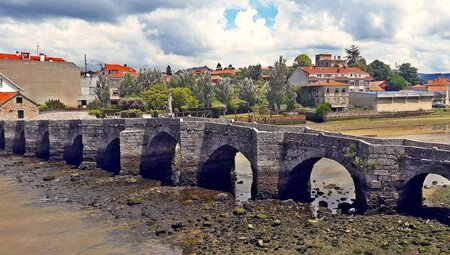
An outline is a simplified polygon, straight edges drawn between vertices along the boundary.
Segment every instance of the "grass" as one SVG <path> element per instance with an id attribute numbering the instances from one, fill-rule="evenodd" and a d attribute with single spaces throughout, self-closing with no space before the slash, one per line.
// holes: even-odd
<path id="1" fill-rule="evenodd" d="M 371 129 L 387 127 L 399 127 L 422 126 L 427 125 L 450 124 L 450 112 L 441 112 L 428 115 L 415 116 L 403 117 L 396 117 L 373 119 L 368 119 L 368 118 L 348 120 L 331 121 L 322 123 L 307 122 L 306 126 L 317 129 L 332 131 L 344 131 L 362 129 Z"/>

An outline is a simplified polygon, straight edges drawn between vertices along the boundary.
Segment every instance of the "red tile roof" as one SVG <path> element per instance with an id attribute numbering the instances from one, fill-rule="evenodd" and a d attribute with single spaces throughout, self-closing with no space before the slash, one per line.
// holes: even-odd
<path id="1" fill-rule="evenodd" d="M 444 91 L 444 92 L 449 90 L 449 86 L 441 85 L 431 85 L 433 86 L 428 86 L 427 89 L 427 91 L 431 92 L 434 91 Z"/>
<path id="2" fill-rule="evenodd" d="M 23 60 L 22 58 L 21 54 L 14 54 L 0 53 L 0 59 L 19 60 Z M 44 56 L 44 60 L 46 61 L 65 62 L 66 62 L 63 58 L 59 58 L 53 57 Z M 40 56 L 35 56 L 31 55 L 30 54 L 29 59 L 24 59 L 24 60 L 29 61 L 40 61 Z"/>
<path id="3" fill-rule="evenodd" d="M 349 84 L 332 80 L 329 80 L 325 81 L 316 81 L 308 84 L 307 86 L 312 86 L 310 87 L 319 86 L 349 86 Z"/>
<path id="4" fill-rule="evenodd" d="M 101 71 L 108 75 L 111 78 L 120 78 L 125 76 L 125 73 L 129 73 L 134 76 L 138 75 L 137 74 L 136 70 L 128 66 L 124 66 L 119 64 L 105 64 Z M 113 70 L 117 72 L 112 73 Z"/>
<path id="5" fill-rule="evenodd" d="M 352 73 L 363 74 L 367 75 L 369 74 L 357 68 L 351 67 L 340 68 L 330 67 L 300 67 L 300 69 L 310 74 L 325 74 L 323 73 L 330 74 L 347 74 Z"/>
<path id="6" fill-rule="evenodd" d="M 216 70 L 211 72 L 211 75 L 229 74 L 235 74 L 241 71 L 237 69 L 228 69 L 226 70 Z"/>
<path id="7" fill-rule="evenodd" d="M 370 91 L 385 91 L 386 89 L 387 84 L 386 81 L 372 81 L 374 82 L 370 82 Z"/>
<path id="8" fill-rule="evenodd" d="M 17 92 L 0 92 L 0 105 L 9 100 L 12 98 L 13 98 L 19 93 Z"/>
<path id="9" fill-rule="evenodd" d="M 450 79 L 449 79 L 442 77 L 438 77 L 437 79 L 428 81 L 427 85 L 429 86 L 438 85 L 450 85 Z"/>

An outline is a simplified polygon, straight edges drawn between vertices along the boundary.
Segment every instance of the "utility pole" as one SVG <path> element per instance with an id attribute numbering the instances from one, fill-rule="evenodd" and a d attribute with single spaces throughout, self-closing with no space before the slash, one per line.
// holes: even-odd
<path id="1" fill-rule="evenodd" d="M 37 42 L 37 54 L 35 55 L 39 56 L 39 42 Z"/>
<path id="2" fill-rule="evenodd" d="M 85 75 L 87 72 L 87 61 L 86 52 L 84 55 L 85 69 Z"/>

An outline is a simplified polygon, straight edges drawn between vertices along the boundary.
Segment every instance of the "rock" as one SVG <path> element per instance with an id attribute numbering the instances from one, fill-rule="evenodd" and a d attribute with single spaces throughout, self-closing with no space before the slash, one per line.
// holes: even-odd
<path id="1" fill-rule="evenodd" d="M 281 220 L 274 220 L 272 224 L 272 226 L 280 226 L 281 224 Z"/>
<path id="2" fill-rule="evenodd" d="M 131 177 L 127 179 L 127 183 L 130 184 L 132 184 L 137 183 L 137 179 L 133 177 Z"/>
<path id="3" fill-rule="evenodd" d="M 243 184 L 243 181 L 241 180 L 236 182 L 238 184 Z"/>
<path id="4" fill-rule="evenodd" d="M 255 215 L 256 218 L 261 219 L 267 219 L 267 215 L 265 214 L 260 213 L 260 214 Z"/>
<path id="5" fill-rule="evenodd" d="M 232 212 L 236 215 L 242 215 L 246 214 L 246 210 L 243 208 L 234 208 L 236 209 Z"/>
<path id="6" fill-rule="evenodd" d="M 215 200 L 219 202 L 227 202 L 229 199 L 229 195 L 226 193 L 220 193 L 216 196 Z"/>
<path id="7" fill-rule="evenodd" d="M 428 251 L 427 250 L 425 247 L 422 246 L 418 248 L 418 252 L 420 253 L 424 253 Z"/>
<path id="8" fill-rule="evenodd" d="M 261 239 L 260 238 L 257 242 L 257 246 L 262 247 L 264 247 L 264 241 Z"/>
<path id="9" fill-rule="evenodd" d="M 212 221 L 211 221 L 205 220 L 207 221 L 204 221 L 202 225 L 205 227 L 211 227 L 212 225 Z"/>
<path id="10" fill-rule="evenodd" d="M 420 245 L 423 246 L 427 246 L 431 245 L 431 241 L 428 239 L 423 239 L 422 241 L 421 239 Z"/>
<path id="11" fill-rule="evenodd" d="M 127 201 L 127 205 L 131 206 L 136 205 L 142 204 L 142 200 L 138 198 L 129 198 Z"/>
<path id="12" fill-rule="evenodd" d="M 71 181 L 74 182 L 79 180 L 80 178 L 80 174 L 78 173 L 73 173 L 70 178 Z"/>
<path id="13" fill-rule="evenodd" d="M 328 184 L 322 187 L 325 189 L 334 189 L 338 186 L 337 185 L 333 183 L 329 183 L 331 184 Z"/>
<path id="14" fill-rule="evenodd" d="M 312 219 L 308 219 L 308 223 L 312 224 L 315 225 L 313 224 L 317 224 L 320 222 L 318 220 Z"/>
<path id="15" fill-rule="evenodd" d="M 248 224 L 247 227 L 249 229 L 254 229 L 254 225 L 252 224 Z"/>
<path id="16" fill-rule="evenodd" d="M 183 227 L 183 223 L 181 222 L 177 222 L 173 224 L 172 225 L 171 227 L 175 230 L 177 231 L 178 230 L 182 228 Z"/>
<path id="17" fill-rule="evenodd" d="M 55 180 L 56 177 L 54 176 L 45 176 L 44 178 L 43 176 L 43 181 L 50 181 Z"/>
<path id="18" fill-rule="evenodd" d="M 322 207 L 328 207 L 328 203 L 325 201 L 319 201 L 319 206 Z"/>

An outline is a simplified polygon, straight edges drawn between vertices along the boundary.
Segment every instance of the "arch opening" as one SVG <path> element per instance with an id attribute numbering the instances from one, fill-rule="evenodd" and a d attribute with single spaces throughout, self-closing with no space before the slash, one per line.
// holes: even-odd
<path id="1" fill-rule="evenodd" d="M 68 164 L 78 166 L 82 163 L 83 159 L 83 150 L 82 135 L 77 135 L 70 145 L 64 146 L 63 155 L 63 160 Z"/>
<path id="2" fill-rule="evenodd" d="M 162 132 L 155 136 L 152 140 L 144 149 L 141 157 L 140 168 L 140 174 L 143 178 L 161 181 L 161 185 L 174 185 L 176 181 L 174 178 L 174 173 L 179 166 L 180 160 L 180 148 L 175 138 L 165 132 Z"/>
<path id="3" fill-rule="evenodd" d="M 425 218 L 431 219 L 435 219 L 447 224 L 450 224 L 450 218 L 447 216 L 450 215 L 450 180 L 441 175 L 430 173 L 422 173 L 411 178 L 403 187 L 400 191 L 400 195 L 398 205 L 398 210 L 403 213 L 415 215 Z"/>
<path id="4" fill-rule="evenodd" d="M 103 152 L 98 152 L 97 155 L 97 165 L 102 169 L 115 174 L 116 175 L 120 173 L 120 167 L 121 169 L 120 160 L 120 139 L 116 138 L 111 141 Z"/>
<path id="5" fill-rule="evenodd" d="M 200 167 L 197 176 L 197 184 L 199 187 L 232 193 L 238 201 L 244 201 L 255 197 L 256 193 L 256 176 L 253 165 L 251 163 L 246 157 L 235 148 L 228 145 L 224 145 L 214 151 L 204 163 Z"/>
<path id="6" fill-rule="evenodd" d="M 5 150 L 5 135 L 3 127 L 0 131 L 0 150 Z"/>
<path id="7" fill-rule="evenodd" d="M 46 160 L 49 160 L 50 158 L 50 149 L 49 151 L 50 145 L 49 137 L 49 133 L 48 131 L 44 133 L 40 141 L 37 145 L 36 152 L 35 151 L 36 157 Z"/>
<path id="8" fill-rule="evenodd" d="M 14 137 L 14 140 L 12 149 L 14 154 L 23 155 L 24 155 L 26 150 L 25 143 L 25 133 L 23 129 L 19 134 Z"/>
<path id="9" fill-rule="evenodd" d="M 367 208 L 367 203 L 364 195 L 362 178 L 354 174 L 337 161 L 327 158 L 316 157 L 308 159 L 296 166 L 288 175 L 285 180 L 281 185 L 279 194 L 281 199 L 292 199 L 299 202 L 310 203 L 313 213 L 316 214 L 321 208 L 327 208 L 333 213 L 341 212 L 344 213 L 363 213 Z"/>

